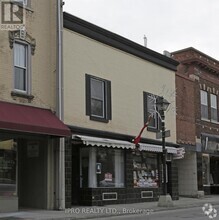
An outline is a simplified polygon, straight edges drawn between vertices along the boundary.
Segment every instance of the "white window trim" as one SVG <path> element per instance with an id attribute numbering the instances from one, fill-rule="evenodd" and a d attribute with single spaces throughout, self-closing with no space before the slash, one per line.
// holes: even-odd
<path id="1" fill-rule="evenodd" d="M 217 96 L 214 94 L 210 94 L 210 103 L 211 101 L 210 105 L 211 109 L 212 109 L 216 110 L 217 114 L 217 120 L 216 120 L 212 118 L 212 113 L 211 116 L 211 121 L 214 122 L 218 122 L 218 113 L 217 100 Z"/>
<path id="2" fill-rule="evenodd" d="M 102 116 L 93 114 L 91 113 L 91 116 L 99 118 L 103 118 L 104 120 L 106 113 L 107 109 L 106 111 L 105 101 L 106 97 L 105 92 L 105 88 L 106 84 L 105 86 L 105 81 L 100 79 L 94 78 L 96 77 L 91 77 L 90 86 L 92 86 L 92 80 L 95 80 L 101 82 L 103 86 L 102 87 L 103 100 L 96 97 L 92 97 L 92 94 L 91 96 L 91 100 L 94 99 L 101 101 L 102 101 L 103 105 L 102 103 L 103 110 L 103 114 Z M 92 108 L 91 111 L 92 112 Z"/>
<path id="3" fill-rule="evenodd" d="M 159 116 L 157 112 L 154 118 L 153 116 L 153 118 L 155 121 L 155 126 L 150 125 L 150 123 L 148 124 L 148 128 L 154 129 L 155 130 L 159 130 Z M 150 95 L 154 95 L 150 93 L 147 93 L 147 97 L 146 95 L 147 101 L 147 113 L 148 111 L 148 98 Z"/>
<path id="4" fill-rule="evenodd" d="M 26 85 L 26 90 L 20 90 L 15 88 L 15 51 L 13 51 L 13 91 L 17 93 L 26 94 L 30 94 L 31 90 L 31 50 L 30 45 L 26 42 L 20 41 L 15 39 L 14 44 L 20 44 L 25 45 L 27 49 L 26 50 L 26 77 L 25 81 Z M 16 46 L 12 47 L 15 48 L 15 47 Z"/>
<path id="5" fill-rule="evenodd" d="M 217 109 L 217 100 L 217 96 L 213 94 L 210 94 L 211 106 L 211 108 Z M 215 104 L 216 106 L 213 106 L 212 104 L 212 100 L 214 96 L 216 103 Z"/>
<path id="6" fill-rule="evenodd" d="M 207 107 L 208 110 L 208 93 L 206 91 L 202 90 L 200 90 L 200 99 L 201 107 L 202 105 Z M 209 113 L 207 118 L 206 118 L 201 115 L 201 120 L 210 121 L 209 117 Z"/>

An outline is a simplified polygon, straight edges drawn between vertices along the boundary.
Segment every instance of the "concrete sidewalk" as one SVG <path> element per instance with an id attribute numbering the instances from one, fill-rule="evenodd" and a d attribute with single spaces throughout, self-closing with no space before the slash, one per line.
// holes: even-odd
<path id="1" fill-rule="evenodd" d="M 130 204 L 108 205 L 99 207 L 97 206 L 77 206 L 71 208 L 64 211 L 35 210 L 22 210 L 18 212 L 10 213 L 0 213 L 0 219 L 11 220 L 18 219 L 33 220 L 31 219 L 45 220 L 49 220 L 53 219 L 58 220 L 62 220 L 85 219 L 96 219 L 101 217 L 104 218 L 111 216 L 138 214 L 150 215 L 154 212 L 166 210 L 180 209 L 194 207 L 203 207 L 204 204 L 209 203 L 213 205 L 219 205 L 219 195 L 211 195 L 201 199 L 180 197 L 180 199 L 174 202 L 174 207 L 162 208 L 164 207 L 158 207 L 156 202 L 136 203 Z"/>

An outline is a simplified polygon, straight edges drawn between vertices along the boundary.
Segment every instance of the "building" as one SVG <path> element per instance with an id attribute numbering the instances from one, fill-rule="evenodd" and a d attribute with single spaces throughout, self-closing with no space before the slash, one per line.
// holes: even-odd
<path id="1" fill-rule="evenodd" d="M 25 26 L 21 30 L 11 29 L 13 26 L 1 26 L 0 37 L 0 125 L 0 212 L 15 211 L 20 207 L 31 208 L 52 209 L 60 207 L 60 186 L 56 180 L 60 175 L 59 170 L 60 154 L 59 141 L 61 137 L 65 137 L 70 135 L 70 131 L 56 115 L 58 115 L 57 107 L 59 103 L 58 94 L 61 88 L 57 86 L 59 84 L 58 69 L 56 62 L 58 50 L 57 45 L 58 37 L 56 37 L 57 29 L 58 6 L 59 1 L 49 0 L 30 0 L 26 1 L 4 1 L 1 5 L 1 12 L 10 9 L 8 13 L 19 10 L 17 14 L 12 14 Z M 13 20 L 9 22 L 13 24 Z"/>
<path id="2" fill-rule="evenodd" d="M 219 129 L 218 116 L 218 110 L 219 80 L 218 76 L 219 72 L 219 61 L 199 51 L 192 47 L 177 51 L 172 53 L 173 58 L 180 62 L 177 71 L 176 79 L 177 95 L 177 143 L 185 147 L 186 151 L 185 158 L 178 161 L 179 179 L 179 192 L 181 195 L 192 196 L 202 196 L 204 191 L 207 194 L 218 194 L 219 190 L 218 186 L 219 182 L 219 175 L 218 171 L 219 165 L 219 137 L 218 133 Z"/>
<path id="3" fill-rule="evenodd" d="M 167 138 L 168 160 L 167 164 L 168 170 L 168 191 L 174 199 L 178 199 L 178 178 L 177 169 L 174 157 L 177 153 L 176 134 L 175 91 L 175 73 L 178 62 L 120 36 L 67 13 L 64 13 L 63 48 L 64 86 L 64 121 L 72 131 L 72 138 L 67 141 L 65 147 L 66 197 L 66 208 L 73 204 L 90 205 L 101 205 L 119 203 L 129 203 L 149 201 L 156 201 L 162 190 L 161 156 L 162 152 L 161 140 L 156 138 L 156 132 L 160 132 L 160 120 L 157 113 L 150 123 L 147 130 L 142 134 L 140 149 L 136 150 L 132 142 L 148 119 L 149 113 L 155 109 L 155 102 L 157 97 L 162 96 L 172 104 L 166 114 L 166 128 L 172 134 Z"/>

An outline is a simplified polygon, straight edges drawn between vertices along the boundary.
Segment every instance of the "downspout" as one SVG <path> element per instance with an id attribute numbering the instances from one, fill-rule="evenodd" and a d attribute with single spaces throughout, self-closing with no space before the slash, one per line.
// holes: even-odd
<path id="1" fill-rule="evenodd" d="M 57 93 L 56 103 L 57 115 L 59 119 L 63 121 L 63 107 L 64 109 L 63 102 L 63 51 L 63 47 L 62 49 L 63 41 L 62 37 L 63 31 L 63 9 L 62 11 L 63 4 L 62 0 L 57 0 L 57 68 L 56 66 L 57 72 L 57 77 L 56 81 Z M 56 200 L 56 205 L 59 210 L 64 210 L 65 208 L 65 142 L 64 138 L 60 138 L 59 140 L 58 153 L 58 171 L 57 175 L 58 179 L 56 179 L 58 183 L 57 193 Z"/>

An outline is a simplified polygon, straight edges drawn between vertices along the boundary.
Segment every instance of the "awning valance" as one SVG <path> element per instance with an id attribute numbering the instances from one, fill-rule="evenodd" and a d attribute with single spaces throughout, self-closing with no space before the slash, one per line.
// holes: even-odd
<path id="1" fill-rule="evenodd" d="M 133 143 L 126 141 L 117 140 L 113 139 L 102 138 L 90 136 L 78 135 L 74 134 L 76 135 L 72 135 L 72 139 L 75 141 L 82 141 L 83 144 L 92 146 L 105 147 L 119 148 L 126 149 L 135 149 L 135 145 Z M 161 153 L 162 151 L 162 147 L 161 145 L 157 145 L 147 144 L 140 143 L 140 151 L 156 152 Z M 177 148 L 171 147 L 166 147 L 168 153 L 175 154 L 177 154 Z"/>
<path id="2" fill-rule="evenodd" d="M 55 136 L 60 137 L 71 136 L 71 132 L 69 128 L 53 114 L 50 110 L 23 105 L 4 102 L 0 102 L 0 129 L 15 132 L 22 132 L 34 134 L 38 134 Z"/>
<path id="3" fill-rule="evenodd" d="M 161 145 L 146 144 L 140 143 L 140 150 L 142 151 L 157 152 L 161 153 L 163 150 Z M 177 148 L 171 147 L 166 146 L 167 152 L 167 153 L 176 154 L 177 154 Z"/>
<path id="4" fill-rule="evenodd" d="M 136 146 L 132 143 L 131 142 L 118 140 L 112 139 L 103 138 L 95 137 L 80 135 L 72 135 L 72 139 L 75 140 L 79 140 L 83 142 L 83 144 L 88 145 L 94 146 L 118 148 L 127 149 L 134 149 L 135 147 Z"/>

